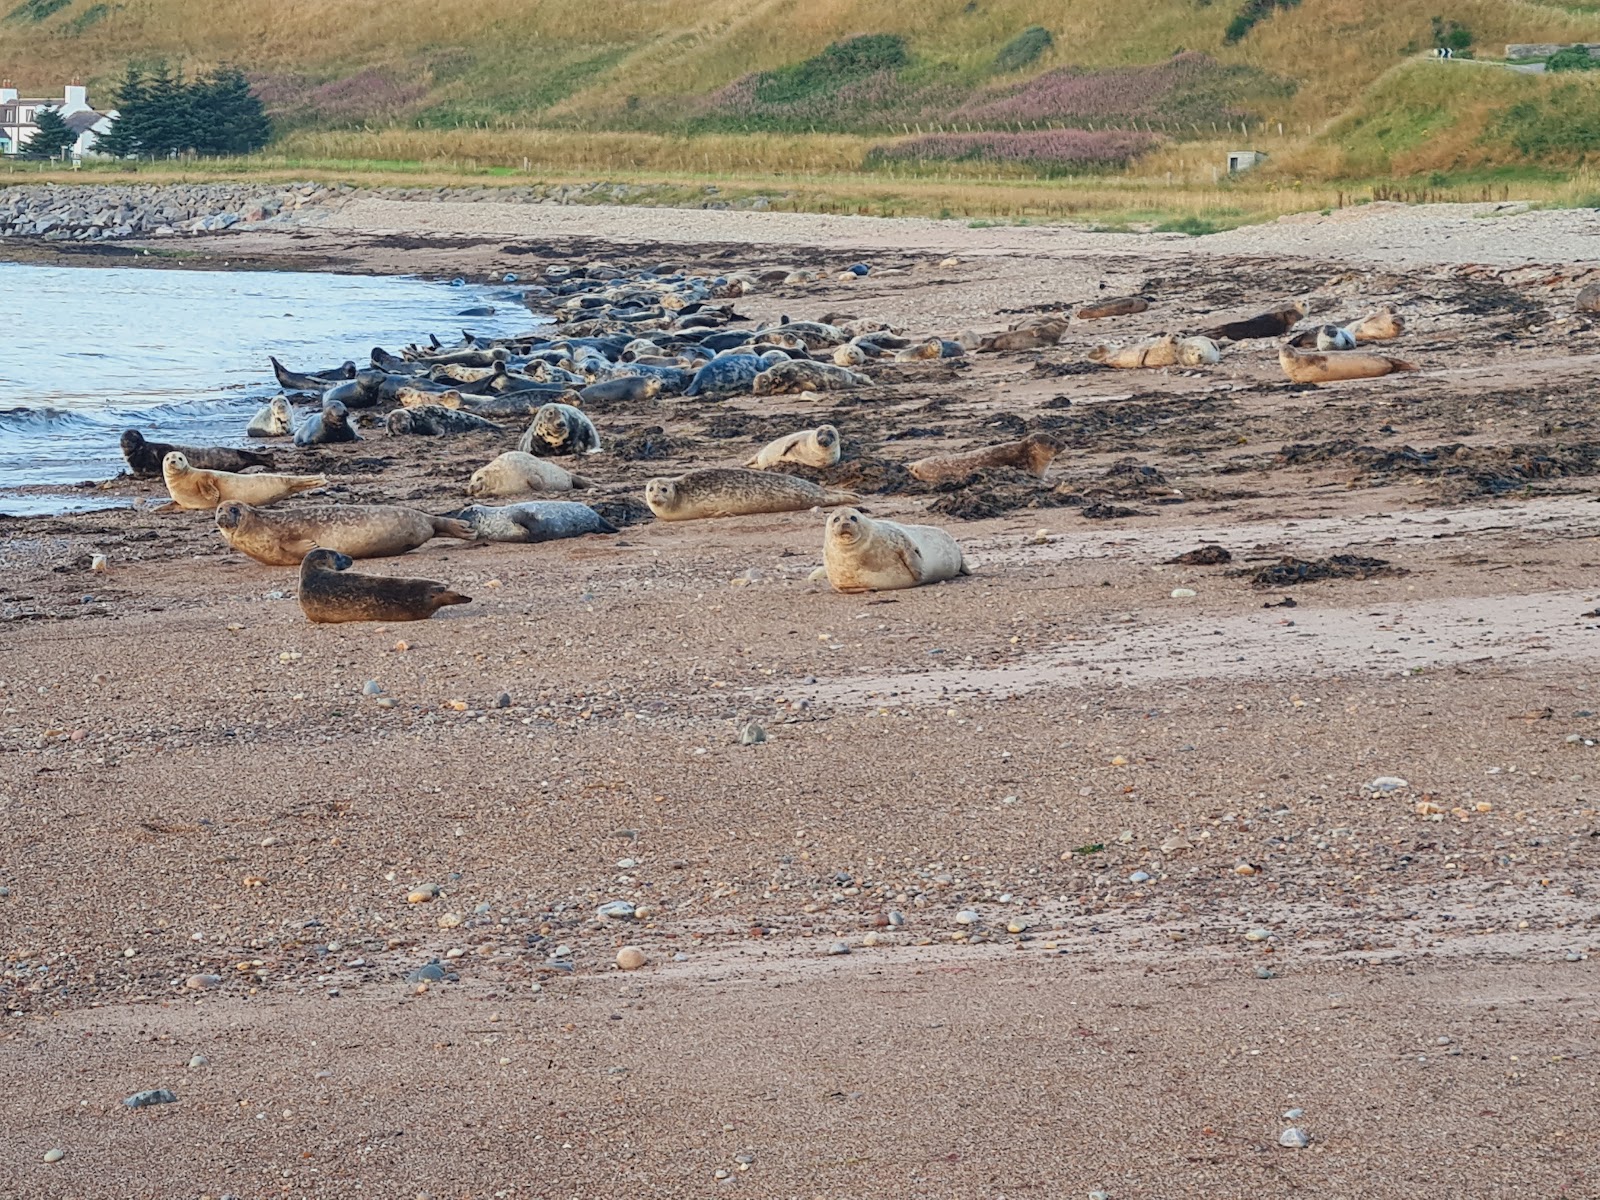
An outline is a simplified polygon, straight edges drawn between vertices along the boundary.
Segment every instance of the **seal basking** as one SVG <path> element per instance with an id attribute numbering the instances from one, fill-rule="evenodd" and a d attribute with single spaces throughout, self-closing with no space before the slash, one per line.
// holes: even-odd
<path id="1" fill-rule="evenodd" d="M 589 385 L 581 389 L 578 394 L 581 403 L 599 405 L 649 402 L 659 396 L 662 388 L 661 377 L 650 375 L 630 375 L 617 377 Z"/>
<path id="2" fill-rule="evenodd" d="M 535 543 L 594 534 L 618 533 L 618 529 L 587 505 L 573 501 L 530 501 L 501 507 L 471 505 L 460 513 L 461 522 L 469 526 L 474 537 L 499 542 Z"/>
<path id="3" fill-rule="evenodd" d="M 484 432 L 503 432 L 503 427 L 467 411 L 435 405 L 421 405 L 414 407 L 403 407 L 391 411 L 385 421 L 388 432 L 393 435 L 444 436 L 458 434 Z"/>
<path id="4" fill-rule="evenodd" d="M 929 456 L 910 464 L 907 469 L 913 477 L 924 482 L 939 483 L 961 481 L 986 468 L 1005 467 L 1024 471 L 1042 479 L 1052 462 L 1064 448 L 1056 439 L 1042 434 L 1034 434 L 1022 439 L 959 454 Z"/>
<path id="5" fill-rule="evenodd" d="M 181 453 L 190 464 L 204 469 L 237 472 L 256 466 L 272 468 L 273 458 L 270 452 L 232 449 L 224 447 L 200 447 L 148 442 L 138 430 L 127 430 L 121 435 L 120 444 L 122 452 L 135 477 L 148 478 L 162 476 L 164 460 L 170 453 Z"/>
<path id="6" fill-rule="evenodd" d="M 1391 340 L 1399 337 L 1405 331 L 1405 319 L 1393 311 L 1392 307 L 1386 306 L 1366 317 L 1345 327 L 1346 331 L 1352 335 L 1357 343 Z"/>
<path id="7" fill-rule="evenodd" d="M 229 546 L 266 565 L 295 566 L 314 548 L 332 549 L 355 559 L 401 555 L 440 535 L 468 540 L 475 536 L 470 526 L 461 520 L 427 514 L 415 509 L 396 505 L 322 504 L 290 511 L 266 512 L 236 500 L 217 506 L 215 519 L 218 530 Z"/>
<path id="8" fill-rule="evenodd" d="M 651 479 L 646 486 L 645 501 L 659 520 L 670 521 L 784 512 L 858 502 L 860 497 L 848 491 L 828 488 L 788 475 L 734 468 L 707 468 L 690 471 L 673 479 L 662 477 Z"/>
<path id="9" fill-rule="evenodd" d="M 246 435 L 252 437 L 279 437 L 289 435 L 293 430 L 293 420 L 292 411 L 286 396 L 280 393 L 256 412 L 247 426 Z"/>
<path id="10" fill-rule="evenodd" d="M 788 360 L 776 364 L 756 376 L 751 382 L 751 392 L 756 395 L 770 395 L 811 391 L 841 390 L 871 385 L 873 381 L 867 376 L 842 367 L 816 360 Z"/>
<path id="11" fill-rule="evenodd" d="M 184 509 L 212 509 L 225 502 L 235 500 L 254 505 L 267 505 L 297 493 L 328 484 L 325 475 L 297 476 L 273 474 L 240 474 L 220 470 L 193 468 L 183 452 L 171 451 L 164 457 L 162 469 L 163 478 L 174 503 Z"/>
<path id="12" fill-rule="evenodd" d="M 1279 348 L 1279 363 L 1288 378 L 1295 383 L 1322 383 L 1381 377 L 1392 373 L 1418 371 L 1417 365 L 1397 358 L 1355 350 L 1322 353 L 1302 351 L 1286 344 Z"/>
<path id="13" fill-rule="evenodd" d="M 540 456 L 559 456 L 600 453 L 601 443 L 597 430 L 586 414 L 571 405 L 548 402 L 539 408 L 532 422 L 519 441 L 518 450 Z"/>
<path id="14" fill-rule="evenodd" d="M 294 445 L 301 447 L 352 442 L 361 440 L 349 419 L 348 408 L 339 400 L 325 400 L 320 411 L 309 415 L 297 428 L 294 435 Z"/>
<path id="15" fill-rule="evenodd" d="M 1279 337 L 1287 333 L 1307 312 L 1306 306 L 1298 301 L 1285 308 L 1237 321 L 1224 323 L 1198 331 L 1204 336 L 1214 339 L 1223 339 L 1234 341 Z"/>
<path id="16" fill-rule="evenodd" d="M 349 556 L 330 549 L 317 549 L 308 553 L 300 564 L 299 602 L 307 618 L 314 623 L 339 623 L 357 621 L 407 621 L 427 619 L 443 606 L 471 603 L 471 598 L 449 589 L 447 585 L 428 580 L 346 574 L 353 561 Z"/>
<path id="17" fill-rule="evenodd" d="M 938 527 L 871 520 L 851 507 L 829 514 L 824 541 L 824 565 L 830 583 L 837 591 L 848 592 L 905 589 L 972 574 L 958 543 L 948 533 Z"/>
<path id="18" fill-rule="evenodd" d="M 1140 295 L 1125 296 L 1105 298 L 1078 309 L 1075 315 L 1082 320 L 1095 320 L 1142 313 L 1148 310 L 1150 306 L 1149 298 Z"/>
<path id="19" fill-rule="evenodd" d="M 470 496 L 487 498 L 511 496 L 540 491 L 558 492 L 589 489 L 597 486 L 593 480 L 569 472 L 557 464 L 523 451 L 507 451 L 471 475 L 467 491 Z"/>
<path id="20" fill-rule="evenodd" d="M 816 468 L 832 466 L 839 461 L 841 452 L 840 435 L 835 425 L 827 424 L 811 430 L 804 430 L 781 437 L 769 443 L 744 464 L 747 468 L 761 470 L 779 463 L 792 462 Z"/>

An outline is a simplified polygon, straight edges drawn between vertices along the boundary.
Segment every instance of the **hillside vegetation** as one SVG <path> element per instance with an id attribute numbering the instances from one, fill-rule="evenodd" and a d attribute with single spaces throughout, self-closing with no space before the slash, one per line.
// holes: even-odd
<path id="1" fill-rule="evenodd" d="M 82 77 L 102 102 L 127 64 L 167 60 L 196 71 L 231 62 L 245 69 L 275 117 L 286 152 L 320 147 L 359 157 L 363 140 L 417 160 L 457 157 L 468 130 L 492 133 L 498 160 L 513 164 L 555 131 L 625 133 L 674 140 L 761 134 L 810 140 L 830 169 L 847 143 L 857 168 L 913 173 L 943 164 L 980 164 L 999 176 L 1106 171 L 1172 158 L 1167 146 L 1244 138 L 1273 151 L 1275 170 L 1356 174 L 1490 168 L 1530 160 L 1566 168 L 1600 147 L 1599 72 L 1524 77 L 1498 67 L 1420 62 L 1442 32 L 1496 58 L 1508 42 L 1600 41 L 1600 14 L 1583 5 L 1503 0 L 1147 0 L 911 0 L 589 0 L 585 4 L 490 0 L 93 0 L 0 0 L 0 77 L 36 93 Z"/>

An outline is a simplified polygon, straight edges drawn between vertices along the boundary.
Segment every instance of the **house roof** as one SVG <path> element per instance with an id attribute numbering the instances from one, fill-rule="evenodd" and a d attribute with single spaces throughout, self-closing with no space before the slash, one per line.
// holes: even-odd
<path id="1" fill-rule="evenodd" d="M 73 113 L 64 117 L 64 123 L 75 133 L 80 134 L 90 129 L 106 115 L 93 110 L 86 110 Z"/>

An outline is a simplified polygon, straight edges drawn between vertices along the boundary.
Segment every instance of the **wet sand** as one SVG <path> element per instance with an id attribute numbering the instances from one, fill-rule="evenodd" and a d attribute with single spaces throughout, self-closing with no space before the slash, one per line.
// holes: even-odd
<path id="1" fill-rule="evenodd" d="M 134 510 L 0 522 L 2 1037 L 11 1080 L 0 1100 L 0 1196 L 699 1195 L 722 1188 L 775 1196 L 1600 1195 L 1600 1105 L 1595 1094 L 1600 610 L 1600 416 L 1590 395 L 1600 335 L 1571 305 L 1595 264 L 1527 267 L 1515 236 L 1474 266 L 1408 242 L 1403 272 L 1371 265 L 1369 227 L 1340 255 L 1160 241 L 1043 251 L 921 242 L 894 224 L 781 246 L 729 243 L 697 212 L 672 241 L 486 237 L 396 226 L 186 241 L 226 262 L 458 274 L 594 259 L 711 268 L 875 264 L 865 281 L 767 289 L 738 302 L 755 319 L 847 312 L 946 335 L 1135 289 L 1158 298 L 1147 314 L 1073 326 L 1059 348 L 877 370 L 877 387 L 826 397 L 683 401 L 593 414 L 613 451 L 583 462 L 614 512 L 632 511 L 648 477 L 741 460 L 776 433 L 832 420 L 871 514 L 943 524 L 979 565 L 973 577 L 910 592 L 842 597 L 807 579 L 822 557 L 817 513 L 626 527 L 619 537 L 520 547 L 442 543 L 357 569 L 448 580 L 475 600 L 420 625 L 310 627 L 294 602 L 294 574 L 227 551 L 204 514 Z M 1112 372 L 1083 362 L 1095 341 L 1198 326 L 1311 293 L 1343 320 L 1395 303 L 1420 374 L 1307 389 L 1284 382 L 1270 342 L 1246 343 L 1202 371 Z M 374 430 L 362 444 L 280 453 L 283 470 L 325 470 L 333 498 L 459 508 L 466 476 L 517 436 L 393 440 Z M 1044 485 L 1001 473 L 944 491 L 902 478 L 893 465 L 1040 430 L 1067 443 Z M 86 495 L 160 502 L 159 483 L 119 480 Z M 1300 583 L 1284 561 L 1339 567 L 1341 554 L 1362 564 Z M 1222 566 L 1167 561 L 1209 543 L 1230 551 Z M 161 1086 L 179 1102 L 127 1111 L 124 1096 Z M 452 977 L 418 990 L 405 976 L 436 957 Z M 624 943 L 651 959 L 634 974 L 611 965 Z M 642 907 L 633 921 L 595 916 L 612 899 Z M 751 720 L 770 740 L 738 745 Z"/>

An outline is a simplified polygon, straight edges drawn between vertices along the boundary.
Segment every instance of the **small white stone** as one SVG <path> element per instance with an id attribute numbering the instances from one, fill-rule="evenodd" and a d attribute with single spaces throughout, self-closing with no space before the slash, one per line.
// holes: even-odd
<path id="1" fill-rule="evenodd" d="M 1269 930 L 1262 928 L 1256 928 L 1244 933 L 1245 940 L 1252 942 L 1263 942 L 1270 939 L 1271 935 Z"/>
<path id="2" fill-rule="evenodd" d="M 956 914 L 954 919 L 957 924 L 964 925 L 973 925 L 978 923 L 981 919 L 979 914 L 975 910 L 967 909 L 962 909 Z"/>
<path id="3" fill-rule="evenodd" d="M 1180 587 L 1172 590 L 1171 597 L 1175 599 L 1192 598 L 1198 595 L 1194 589 Z"/>
<path id="4" fill-rule="evenodd" d="M 203 1055 L 197 1053 L 191 1057 L 188 1063 L 189 1068 L 194 1069 L 203 1067 L 209 1064 L 209 1060 Z"/>
<path id="5" fill-rule="evenodd" d="M 831 956 L 849 954 L 850 950 L 848 943 L 841 941 L 835 941 L 830 947 L 827 953 Z"/>
<path id="6" fill-rule="evenodd" d="M 601 904 L 596 911 L 597 916 L 603 919 L 618 920 L 628 920 L 634 918 L 636 909 L 634 904 L 627 901 L 618 900 Z"/>
<path id="7" fill-rule="evenodd" d="M 1387 793 L 1405 789 L 1410 786 L 1406 779 L 1396 776 L 1379 776 L 1366 785 L 1366 790 L 1378 793 Z"/>
<path id="8" fill-rule="evenodd" d="M 46 1151 L 42 1157 L 43 1163 L 53 1163 L 61 1161 L 65 1156 L 65 1151 L 58 1147 Z"/>
<path id="9" fill-rule="evenodd" d="M 1295 1149 L 1306 1148 L 1310 1143 L 1309 1135 L 1303 1130 L 1297 1127 L 1291 1127 L 1282 1132 L 1278 1140 L 1280 1146 Z"/>

